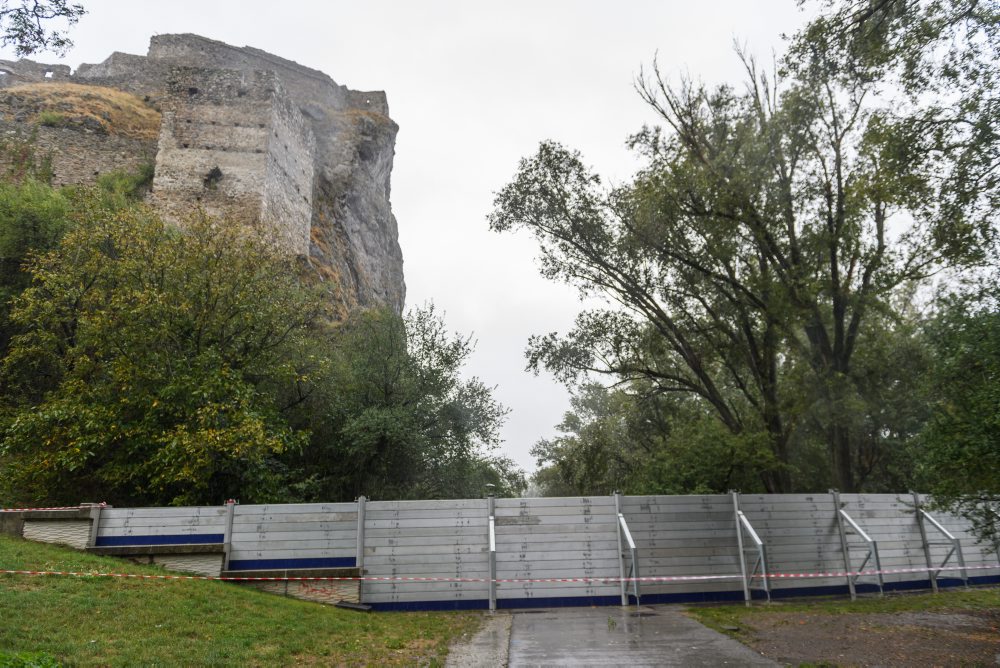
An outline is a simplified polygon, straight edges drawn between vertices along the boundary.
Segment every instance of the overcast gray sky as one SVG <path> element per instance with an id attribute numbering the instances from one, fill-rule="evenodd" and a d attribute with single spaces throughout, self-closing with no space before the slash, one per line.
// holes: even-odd
<path id="1" fill-rule="evenodd" d="M 540 140 L 553 139 L 580 150 L 589 164 L 615 183 L 627 180 L 638 164 L 623 145 L 627 135 L 656 120 L 633 91 L 633 77 L 659 53 L 661 68 L 675 76 L 686 74 L 711 83 L 740 83 L 740 68 L 732 49 L 734 38 L 763 60 L 782 50 L 781 34 L 794 32 L 805 19 L 794 0 L 638 1 L 460 1 L 412 2 L 205 0 L 79 0 L 89 12 L 70 33 L 77 46 L 61 60 L 45 53 L 34 57 L 41 62 L 99 63 L 113 51 L 144 54 L 152 34 L 191 32 L 239 46 L 250 45 L 323 71 L 351 89 L 387 91 L 391 117 L 400 125 L 392 183 L 392 205 L 399 224 L 409 307 L 433 300 L 454 330 L 475 335 L 479 345 L 467 371 L 496 386 L 499 399 L 513 410 L 504 431 L 504 450 L 529 472 L 535 465 L 528 451 L 537 438 L 551 436 L 569 402 L 566 390 L 547 377 L 535 377 L 524 371 L 524 349 L 529 334 L 567 330 L 580 306 L 573 289 L 548 283 L 538 275 L 534 242 L 528 236 L 490 233 L 486 221 L 495 193 L 513 176 L 518 159 L 534 152 Z"/>

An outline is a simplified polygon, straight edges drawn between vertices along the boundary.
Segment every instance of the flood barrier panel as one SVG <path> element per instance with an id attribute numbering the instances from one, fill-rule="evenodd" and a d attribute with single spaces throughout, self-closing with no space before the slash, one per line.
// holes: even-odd
<path id="1" fill-rule="evenodd" d="M 928 562 L 939 566 L 951 548 L 925 520 L 926 546 L 911 494 L 769 494 L 381 501 L 334 503 L 238 505 L 166 508 L 94 508 L 90 545 L 96 549 L 155 554 L 157 563 L 187 564 L 196 572 L 283 571 L 354 568 L 361 574 L 360 600 L 378 609 L 487 609 L 490 599 L 489 517 L 494 514 L 496 608 L 621 603 L 620 573 L 629 573 L 631 555 L 620 545 L 618 508 L 636 545 L 636 566 L 639 577 L 726 576 L 721 579 L 639 583 L 643 602 L 740 599 L 744 596 L 736 529 L 737 505 L 765 545 L 767 573 L 836 573 L 859 569 L 869 546 L 856 534 L 841 536 L 836 503 L 876 543 L 881 569 L 919 569 L 908 573 L 885 573 L 884 588 L 930 588 Z M 1000 581 L 1000 566 L 994 546 L 977 544 L 964 519 L 934 512 L 933 517 L 959 540 L 971 582 Z M 840 575 L 805 579 L 768 578 L 771 595 L 847 592 L 847 578 Z M 25 536 L 44 536 L 42 520 L 53 521 L 25 514 Z M 937 578 L 941 585 L 961 583 L 961 570 L 945 570 Z M 877 579 L 866 575 L 855 582 L 858 592 L 873 591 Z M 755 597 L 764 595 L 759 572 L 751 586 Z M 196 553 L 225 555 L 183 558 L 185 549 Z M 954 555 L 948 566 L 960 563 Z"/>

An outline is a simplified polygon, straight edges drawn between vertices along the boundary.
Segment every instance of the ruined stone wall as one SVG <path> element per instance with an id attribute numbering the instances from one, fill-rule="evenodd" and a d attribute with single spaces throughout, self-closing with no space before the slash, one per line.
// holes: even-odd
<path id="1" fill-rule="evenodd" d="M 389 118 L 385 93 L 348 90 L 323 73 L 250 47 L 239 48 L 193 35 L 161 35 L 152 37 L 148 58 L 168 62 L 200 62 L 247 72 L 266 70 L 274 72 L 283 90 L 311 124 L 313 136 L 314 181 L 312 189 L 309 259 L 321 279 L 327 281 L 336 293 L 336 299 L 347 309 L 383 303 L 400 312 L 406 296 L 397 226 L 389 201 L 389 181 L 393 162 L 395 137 L 399 127 Z M 271 193 L 266 206 L 287 212 L 283 205 L 295 201 L 287 187 L 298 185 L 300 194 L 304 184 L 267 180 Z M 278 179 L 284 141 L 275 150 L 275 163 L 268 165 Z"/>
<path id="2" fill-rule="evenodd" d="M 104 62 L 97 64 L 80 64 L 72 79 L 77 82 L 112 87 L 156 100 L 164 93 L 172 63 L 150 59 L 145 56 L 114 52 Z"/>
<path id="3" fill-rule="evenodd" d="M 0 173 L 8 174 L 26 159 L 33 160 L 36 166 L 47 160 L 51 161 L 52 185 L 58 187 L 69 185 L 93 183 L 100 175 L 117 170 L 136 172 L 141 166 L 153 163 L 157 152 L 157 143 L 153 141 L 87 132 L 78 129 L 29 125 L 18 121 L 2 119 L 0 123 Z"/>
<path id="4" fill-rule="evenodd" d="M 211 215 L 227 218 L 259 219 L 274 227 L 276 242 L 296 254 L 307 255 L 312 204 L 313 140 L 310 127 L 284 93 L 272 72 L 173 67 L 170 71 L 162 107 L 163 114 L 152 197 L 157 206 L 174 219 L 182 219 L 184 214 L 199 206 Z"/>
<path id="5" fill-rule="evenodd" d="M 359 91 L 347 90 L 348 107 L 354 109 L 364 110 L 373 112 L 388 116 L 389 113 L 386 95 L 383 91 Z"/>
<path id="6" fill-rule="evenodd" d="M 171 68 L 162 107 L 162 118 L 152 195 L 153 202 L 171 219 L 180 219 L 200 206 L 210 215 L 227 216 L 237 212 L 250 218 L 259 216 L 265 171 L 271 101 L 276 83 L 272 74 L 260 72 L 249 75 L 237 71 L 184 67 Z"/>
<path id="7" fill-rule="evenodd" d="M 272 226 L 283 236 L 281 244 L 301 256 L 308 255 L 313 204 L 314 152 L 315 141 L 311 125 L 287 96 L 278 94 L 273 97 L 270 118 L 270 130 L 262 198 L 261 221 Z"/>
<path id="8" fill-rule="evenodd" d="M 191 34 L 176 35 L 158 35 L 151 38 L 148 57 L 153 60 L 169 60 L 188 63 L 210 64 L 215 67 L 245 71 L 264 70 L 274 72 L 281 81 L 285 89 L 299 106 L 314 105 L 325 108 L 343 108 L 347 102 L 346 89 L 321 72 L 259 50 L 246 47 L 237 47 Z"/>
<path id="9" fill-rule="evenodd" d="M 65 81 L 71 78 L 71 67 L 64 65 L 45 64 L 26 59 L 12 61 L 0 59 L 0 87 L 5 87 L 22 83 L 44 81 Z"/>
<path id="10" fill-rule="evenodd" d="M 109 78 L 128 77 L 132 79 L 143 78 L 141 75 L 149 63 L 148 59 L 144 56 L 119 52 L 113 52 L 104 62 L 96 64 L 81 64 L 74 75 L 78 78 Z"/>

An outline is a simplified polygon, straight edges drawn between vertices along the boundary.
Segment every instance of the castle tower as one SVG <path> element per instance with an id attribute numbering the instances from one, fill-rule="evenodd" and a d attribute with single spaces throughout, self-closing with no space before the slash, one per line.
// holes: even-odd
<path id="1" fill-rule="evenodd" d="M 197 207 L 219 218 L 257 219 L 274 230 L 276 241 L 291 253 L 308 255 L 312 209 L 314 139 L 310 125 L 288 98 L 272 72 L 226 70 L 176 66 L 170 70 L 162 106 L 162 119 L 152 196 L 154 203 L 166 217 L 178 220 Z"/>

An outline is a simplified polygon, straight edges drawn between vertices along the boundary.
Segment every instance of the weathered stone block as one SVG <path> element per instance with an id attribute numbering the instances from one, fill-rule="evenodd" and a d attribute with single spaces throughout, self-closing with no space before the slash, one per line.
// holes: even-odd
<path id="1" fill-rule="evenodd" d="M 218 553 L 214 554 L 153 554 L 152 562 L 167 569 L 182 572 L 186 572 L 215 577 L 219 575 L 223 568 L 224 554 Z"/>
<path id="2" fill-rule="evenodd" d="M 252 587 L 260 591 L 331 605 L 343 601 L 351 603 L 360 603 L 360 588 L 358 582 L 336 581 L 289 581 L 267 582 L 260 582 L 244 582 L 239 584 Z"/>

